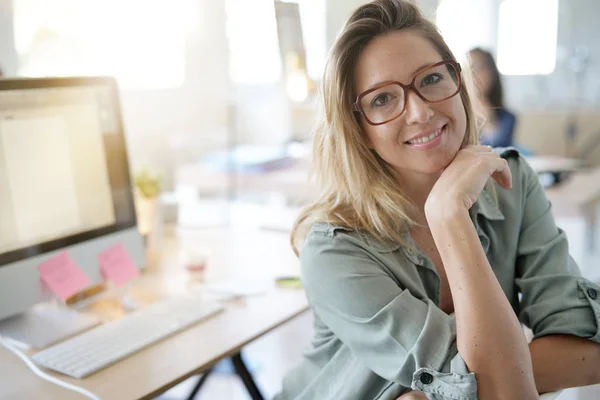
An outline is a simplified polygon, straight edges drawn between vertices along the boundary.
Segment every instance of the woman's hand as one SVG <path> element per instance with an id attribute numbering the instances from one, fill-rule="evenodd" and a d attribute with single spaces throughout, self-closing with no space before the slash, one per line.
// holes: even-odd
<path id="1" fill-rule="evenodd" d="M 512 177 L 508 163 L 488 146 L 468 146 L 459 151 L 453 160 L 445 169 L 431 191 L 425 204 L 425 213 L 428 219 L 442 215 L 448 215 L 470 209 L 477 199 L 490 176 L 498 182 L 504 188 L 509 190 L 512 186 Z"/>
<path id="2" fill-rule="evenodd" d="M 424 392 L 416 391 L 412 391 L 410 392 L 405 394 L 396 399 L 397 400 L 428 400 L 428 399 Z"/>

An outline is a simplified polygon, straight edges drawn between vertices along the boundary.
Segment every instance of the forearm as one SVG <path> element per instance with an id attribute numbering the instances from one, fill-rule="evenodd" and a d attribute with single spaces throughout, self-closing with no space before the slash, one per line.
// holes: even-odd
<path id="1" fill-rule="evenodd" d="M 457 346 L 470 371 L 477 375 L 479 397 L 484 399 L 517 398 L 524 400 L 538 398 L 534 382 L 531 360 L 526 341 L 517 318 L 490 266 L 474 226 L 466 210 L 462 210 L 434 218 L 429 223 L 433 237 L 443 262 L 448 279 L 454 303 L 457 327 Z"/>
<path id="2" fill-rule="evenodd" d="M 529 345 L 533 366 L 535 381 L 539 394 L 571 387 L 585 386 L 600 383 L 600 344 L 581 338 L 570 335 L 550 335 L 532 341 Z"/>

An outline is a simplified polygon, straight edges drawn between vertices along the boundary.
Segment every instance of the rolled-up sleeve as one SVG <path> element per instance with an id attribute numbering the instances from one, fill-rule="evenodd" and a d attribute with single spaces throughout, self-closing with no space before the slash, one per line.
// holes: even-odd
<path id="1" fill-rule="evenodd" d="M 365 366 L 384 379 L 427 393 L 431 399 L 477 399 L 477 386 L 475 375 L 469 372 L 456 347 L 456 326 L 454 316 L 445 313 L 429 300 L 417 298 L 385 270 L 385 266 L 376 260 L 374 256 L 343 236 L 312 234 L 301 251 L 302 280 L 313 311 Z"/>
<path id="2" fill-rule="evenodd" d="M 557 228 L 551 212 L 551 206 L 535 173 L 521 158 L 524 192 L 524 206 L 517 253 L 517 274 L 515 281 L 522 295 L 519 314 L 520 321 L 532 330 L 535 338 L 553 334 L 570 334 L 600 342 L 600 287 L 582 277 L 579 268 L 569 254 L 567 239 L 564 232 Z"/>

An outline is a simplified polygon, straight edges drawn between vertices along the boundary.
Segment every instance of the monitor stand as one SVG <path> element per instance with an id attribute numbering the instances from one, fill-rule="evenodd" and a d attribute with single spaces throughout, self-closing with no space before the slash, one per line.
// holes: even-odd
<path id="1" fill-rule="evenodd" d="M 81 313 L 54 302 L 40 303 L 25 312 L 0 321 L 0 335 L 11 339 L 25 349 L 41 349 L 96 326 L 102 322 L 97 316 Z"/>

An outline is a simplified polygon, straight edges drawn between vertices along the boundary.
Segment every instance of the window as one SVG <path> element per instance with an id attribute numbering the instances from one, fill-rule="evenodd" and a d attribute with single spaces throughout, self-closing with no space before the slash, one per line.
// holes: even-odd
<path id="1" fill-rule="evenodd" d="M 272 0 L 226 0 L 227 25 L 226 27 L 230 53 L 229 64 L 229 70 L 232 80 L 237 83 L 274 83 L 278 81 L 281 75 L 281 61 L 279 55 L 276 31 L 275 11 Z"/>
<path id="2" fill-rule="evenodd" d="M 122 87 L 130 89 L 149 89 L 178 87 L 185 79 L 185 50 L 186 35 L 200 12 L 193 4 L 193 0 L 173 0 L 168 3 L 157 0 L 92 0 L 88 1 L 72 0 L 14 0 L 15 46 L 20 60 L 18 74 L 23 76 L 109 75 L 116 76 Z"/>
<path id="3" fill-rule="evenodd" d="M 492 2 L 488 1 L 474 0 L 444 0 L 439 5 L 436 12 L 436 23 L 451 50 L 457 59 L 464 60 L 468 51 L 475 47 L 481 47 L 489 49 L 495 47 L 495 34 L 494 29 L 495 11 Z"/>
<path id="4" fill-rule="evenodd" d="M 556 62 L 557 35 L 558 25 L 558 0 L 505 0 L 500 6 L 499 18 L 498 59 L 498 66 L 501 73 L 511 75 L 525 75 L 548 74 L 553 73 Z"/>

